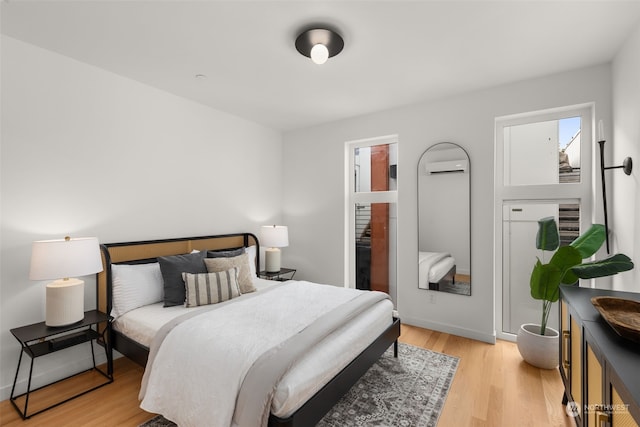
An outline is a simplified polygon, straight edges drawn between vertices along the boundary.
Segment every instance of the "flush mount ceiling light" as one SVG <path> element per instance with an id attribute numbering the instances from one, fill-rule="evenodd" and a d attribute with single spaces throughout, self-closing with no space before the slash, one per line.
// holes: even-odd
<path id="1" fill-rule="evenodd" d="M 344 46 L 344 42 L 341 36 L 335 32 L 331 30 L 323 28 L 313 28 L 303 32 L 296 38 L 295 45 L 298 52 L 305 56 L 310 58 L 315 64 L 323 64 L 330 58 L 341 52 Z"/>

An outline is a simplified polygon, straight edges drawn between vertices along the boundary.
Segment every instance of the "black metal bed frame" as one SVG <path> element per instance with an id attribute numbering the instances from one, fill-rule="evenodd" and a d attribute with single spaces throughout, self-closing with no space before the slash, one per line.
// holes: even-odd
<path id="1" fill-rule="evenodd" d="M 288 418 L 279 418 L 271 413 L 268 423 L 268 427 L 306 427 L 314 425 L 320 420 L 379 358 L 390 346 L 394 345 L 394 357 L 398 356 L 398 338 L 400 334 L 400 318 L 393 318 L 392 324 L 340 372 L 295 412 Z M 234 238 L 241 237 L 245 247 L 252 241 L 256 246 L 256 271 L 259 271 L 259 242 L 256 236 L 250 233 L 236 233 L 231 234 L 122 243 L 105 244 L 101 245 L 104 267 L 104 271 L 98 274 L 98 283 L 102 274 L 104 289 L 97 292 L 97 307 L 105 309 L 106 313 L 110 313 L 112 306 L 112 281 L 110 249 L 124 246 L 151 245 L 176 242 Z M 149 349 L 111 328 L 110 338 L 111 347 L 141 366 L 145 367 L 149 353 Z M 154 261 L 153 257 L 127 260 L 123 263 L 146 263 Z M 214 249 L 232 249 L 222 247 Z"/>
<path id="2" fill-rule="evenodd" d="M 440 290 L 440 286 L 444 284 L 455 284 L 456 265 L 454 264 L 448 272 L 437 282 L 429 282 L 428 285 L 429 290 L 436 290 L 436 291 Z"/>

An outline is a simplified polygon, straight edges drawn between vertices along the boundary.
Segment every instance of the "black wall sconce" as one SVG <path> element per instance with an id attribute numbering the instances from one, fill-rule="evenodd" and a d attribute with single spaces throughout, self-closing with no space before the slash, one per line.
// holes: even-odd
<path id="1" fill-rule="evenodd" d="M 598 143 L 600 148 L 600 155 L 601 177 L 603 201 L 605 230 L 606 230 L 606 246 L 607 254 L 610 254 L 609 238 L 608 217 L 607 202 L 606 191 L 605 170 L 612 169 L 622 169 L 626 175 L 630 175 L 632 171 L 632 157 L 627 157 L 623 160 L 623 164 L 618 166 L 605 166 L 604 155 L 604 147 L 605 141 L 603 137 L 602 125 L 602 121 L 599 122 L 599 139 Z"/>

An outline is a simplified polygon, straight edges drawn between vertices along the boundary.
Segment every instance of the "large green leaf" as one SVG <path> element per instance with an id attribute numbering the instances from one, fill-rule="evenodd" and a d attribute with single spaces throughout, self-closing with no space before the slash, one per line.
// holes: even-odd
<path id="1" fill-rule="evenodd" d="M 545 251 L 555 251 L 548 264 L 543 264 L 538 258 L 531 274 L 530 281 L 530 290 L 532 298 L 543 301 L 543 308 L 541 324 L 543 329 L 546 324 L 552 303 L 559 300 L 559 284 L 576 284 L 580 278 L 586 279 L 612 275 L 629 270 L 635 267 L 629 258 L 623 254 L 618 254 L 604 260 L 582 263 L 583 259 L 589 258 L 597 252 L 606 239 L 606 228 L 600 224 L 593 225 L 584 233 L 568 246 L 559 247 L 559 237 L 558 228 L 554 217 L 546 217 L 538 221 L 539 226 L 536 238 L 536 248 Z"/>
<path id="2" fill-rule="evenodd" d="M 546 217 L 538 220 L 538 231 L 536 237 L 536 248 L 541 250 L 552 251 L 558 248 L 559 244 L 559 234 L 556 222 L 554 217 Z"/>
<path id="3" fill-rule="evenodd" d="M 606 231 L 604 225 L 600 224 L 593 224 L 586 232 L 582 234 L 571 243 L 571 246 L 577 249 L 580 253 L 582 260 L 590 257 L 598 251 L 606 239 Z"/>
<path id="4" fill-rule="evenodd" d="M 588 279 L 613 275 L 617 274 L 617 273 L 630 270 L 634 268 L 634 264 L 629 257 L 623 254 L 616 254 L 606 259 L 602 260 L 585 263 L 575 266 L 571 269 L 579 278 Z"/>
<path id="5" fill-rule="evenodd" d="M 562 272 L 557 266 L 549 264 L 542 264 L 538 258 L 538 260 L 531 274 L 530 283 L 531 296 L 535 299 L 540 300 L 546 300 L 554 302 L 558 300 L 559 292 L 559 285 Z"/>
<path id="6" fill-rule="evenodd" d="M 571 246 L 564 246 L 559 248 L 548 263 L 555 266 L 560 270 L 561 274 L 558 284 L 559 285 L 561 281 L 564 284 L 573 284 L 578 281 L 578 277 L 572 272 L 571 268 L 582 263 L 582 257 L 579 251 L 575 248 Z"/>

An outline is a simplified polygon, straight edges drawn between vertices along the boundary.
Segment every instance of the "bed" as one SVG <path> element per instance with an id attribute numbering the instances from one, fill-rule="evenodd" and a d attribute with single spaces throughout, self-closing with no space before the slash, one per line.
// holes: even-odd
<path id="1" fill-rule="evenodd" d="M 456 264 L 455 258 L 448 253 L 442 252 L 424 252 L 420 251 L 418 260 L 419 266 L 419 289 L 439 290 L 444 285 L 453 285 L 455 282 Z"/>
<path id="2" fill-rule="evenodd" d="M 102 246 L 104 271 L 98 274 L 98 310 L 114 315 L 107 345 L 143 366 L 149 364 L 141 390 L 142 404 L 149 400 L 150 412 L 163 413 L 155 404 L 162 401 L 162 396 L 157 400 L 153 390 L 163 388 L 153 379 L 161 377 L 154 372 L 173 372 L 162 367 L 172 363 L 171 351 L 191 341 L 172 329 L 205 329 L 204 324 L 222 325 L 229 313 L 250 310 L 262 314 L 258 307 L 263 307 L 265 311 L 281 312 L 277 302 L 285 299 L 281 295 L 304 299 L 306 294 L 317 292 L 338 292 L 339 297 L 360 301 L 371 297 L 366 295 L 344 297 L 345 292 L 371 293 L 297 281 L 279 282 L 258 279 L 256 273 L 260 264 L 259 241 L 251 232 L 225 235 L 107 244 Z M 270 394 L 265 426 L 308 426 L 316 424 L 324 415 L 373 363 L 393 344 L 397 356 L 397 339 L 400 333 L 400 321 L 391 315 L 393 308 L 391 302 L 384 298 L 359 311 L 357 316 L 345 311 L 353 319 L 343 323 L 336 317 L 334 329 L 328 329 L 336 310 L 323 314 L 311 326 L 300 329 L 326 329 L 318 342 L 311 345 L 297 343 L 290 337 L 273 361 L 287 360 L 284 356 L 294 359 L 291 363 L 279 362 L 284 372 L 277 382 L 279 386 Z M 146 269 L 163 258 L 201 252 L 216 255 L 239 250 L 250 258 L 250 274 L 257 290 L 217 304 L 207 304 L 186 308 L 180 304 L 165 308 L 161 301 L 117 312 L 118 304 L 123 305 L 120 275 L 122 271 Z M 210 351 L 229 352 L 234 343 L 226 337 Z M 254 393 L 244 391 L 237 399 L 253 409 Z M 234 414 L 233 425 L 247 425 L 253 423 L 237 419 Z M 164 345 L 158 337 L 166 333 L 170 344 Z M 250 386 L 252 377 L 248 374 L 243 380 Z M 193 352 L 198 358 L 205 350 Z M 170 419 L 176 415 L 168 409 Z M 308 353 L 302 348 L 306 345 L 310 349 Z M 291 337 L 297 337 L 304 334 L 294 333 Z M 264 372 L 276 372 L 271 367 Z M 261 357 L 255 363 L 262 362 L 265 357 Z M 179 323 L 176 318 L 187 318 Z M 212 359 L 218 356 L 206 354 Z M 267 332 L 261 335 L 272 337 Z"/>

